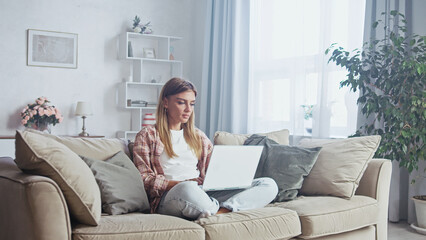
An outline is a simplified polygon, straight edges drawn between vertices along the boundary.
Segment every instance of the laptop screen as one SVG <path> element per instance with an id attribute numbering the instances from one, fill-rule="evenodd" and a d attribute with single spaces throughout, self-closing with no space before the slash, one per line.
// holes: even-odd
<path id="1" fill-rule="evenodd" d="M 206 175 L 202 188 L 205 191 L 221 190 L 245 188 L 251 186 L 260 158 L 264 146 L 230 145 L 216 145 L 213 149 Z"/>

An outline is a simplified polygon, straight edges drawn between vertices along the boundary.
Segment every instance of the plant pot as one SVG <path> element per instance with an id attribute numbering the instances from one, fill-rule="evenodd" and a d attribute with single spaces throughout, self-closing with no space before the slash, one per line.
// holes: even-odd
<path id="1" fill-rule="evenodd" d="M 416 214 L 417 218 L 417 226 L 421 228 L 426 229 L 426 195 L 421 195 L 423 196 L 415 196 L 411 199 L 414 201 L 415 205 Z"/>

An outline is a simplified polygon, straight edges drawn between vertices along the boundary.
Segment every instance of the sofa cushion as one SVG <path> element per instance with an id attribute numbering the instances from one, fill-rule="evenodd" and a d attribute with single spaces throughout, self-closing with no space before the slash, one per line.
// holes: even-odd
<path id="1" fill-rule="evenodd" d="M 298 145 L 302 147 L 323 147 L 316 162 L 311 171 L 304 181 L 301 189 L 299 192 L 303 195 L 328 195 L 349 198 L 354 195 L 360 180 L 366 168 L 368 163 L 372 158 L 379 145 L 381 136 L 367 136 L 363 137 L 358 137 L 343 139 L 303 139 Z"/>
<path id="2" fill-rule="evenodd" d="M 274 201 L 285 201 L 294 199 L 297 195 L 299 190 L 302 186 L 303 180 L 310 172 L 319 154 L 321 147 L 313 148 L 304 148 L 293 146 L 280 145 L 267 137 L 254 134 L 245 141 L 244 145 L 263 145 L 264 147 L 258 167 L 254 178 L 267 177 L 274 179 L 278 186 L 279 190 L 277 195 Z"/>
<path id="3" fill-rule="evenodd" d="M 91 227 L 79 224 L 73 228 L 73 240 L 89 240 L 93 239 L 114 240 L 127 239 L 125 240 L 154 239 L 182 239 L 195 240 L 204 239 L 205 233 L 204 229 L 197 224 L 177 217 L 155 214 L 129 213 L 131 214 L 102 216 L 99 225 L 96 227 Z"/>
<path id="4" fill-rule="evenodd" d="M 103 212 L 114 215 L 127 213 L 131 212 L 146 211 L 150 209 L 148 199 L 145 191 L 143 182 L 139 172 L 127 155 L 124 152 L 120 151 L 110 158 L 103 161 L 80 156 L 86 163 L 92 171 L 99 186 L 101 192 L 102 208 Z"/>
<path id="5" fill-rule="evenodd" d="M 315 240 L 356 240 L 377 239 L 381 239 L 378 237 L 376 237 L 376 226 L 374 225 L 370 225 L 370 226 L 359 229 L 355 231 L 353 231 L 337 234 L 329 235 L 321 237 L 315 238 Z"/>
<path id="6" fill-rule="evenodd" d="M 379 208 L 377 200 L 369 197 L 357 195 L 349 199 L 327 196 L 312 196 L 308 197 L 302 196 L 292 201 L 287 202 L 275 203 L 267 205 L 271 207 L 279 207 L 289 209 L 296 211 L 300 218 L 302 233 L 298 238 L 314 238 L 334 234 L 346 232 L 358 229 L 375 224 L 379 221 Z"/>
<path id="7" fill-rule="evenodd" d="M 64 145 L 52 139 L 39 134 L 27 131 L 17 131 L 15 143 L 16 145 L 16 157 L 15 161 L 18 167 L 25 172 L 48 177 L 55 181 L 63 192 L 65 198 L 72 217 L 79 222 L 90 225 L 97 225 L 101 215 L 101 200 L 99 188 L 93 175 L 89 167 L 82 161 L 80 157 Z"/>
<path id="8" fill-rule="evenodd" d="M 124 151 L 130 158 L 130 153 L 127 145 L 127 141 L 121 139 L 115 138 L 110 139 L 96 138 L 85 138 L 65 137 L 61 137 L 39 131 L 30 129 L 26 131 L 29 131 L 53 139 L 60 143 L 64 144 L 66 146 L 74 152 L 79 155 L 94 159 L 104 160 L 109 158 L 119 151 Z"/>
<path id="9" fill-rule="evenodd" d="M 243 145 L 244 143 L 252 134 L 235 134 L 223 131 L 217 131 L 214 136 L 214 144 L 217 145 Z M 283 130 L 266 133 L 258 133 L 258 135 L 266 136 L 269 138 L 282 145 L 289 145 L 289 132 L 287 129 L 283 129 Z"/>
<path id="10" fill-rule="evenodd" d="M 202 218 L 195 222 L 199 224 L 205 229 L 206 235 L 206 239 L 288 239 L 296 236 L 301 233 L 300 224 L 297 214 L 294 211 L 282 208 L 263 208 L 236 212 L 224 214 L 214 215 L 207 218 Z"/>

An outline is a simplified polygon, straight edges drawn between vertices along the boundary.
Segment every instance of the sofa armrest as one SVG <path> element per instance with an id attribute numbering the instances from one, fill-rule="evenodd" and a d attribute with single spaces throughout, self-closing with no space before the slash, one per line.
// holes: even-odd
<path id="1" fill-rule="evenodd" d="M 36 239 L 71 239 L 71 228 L 69 212 L 63 195 L 57 184 L 49 178 L 36 175 L 25 174 L 18 168 L 12 158 L 8 157 L 1 157 L 0 163 L 0 239 L 25 239 L 29 240 Z"/>
<path id="2" fill-rule="evenodd" d="M 376 227 L 376 239 L 381 240 L 387 239 L 388 206 L 389 204 L 389 194 L 392 166 L 391 161 L 386 159 L 373 159 L 368 165 L 366 171 L 361 179 L 358 189 L 357 187 L 356 195 L 360 195 L 369 196 L 377 200 L 379 208 L 379 222 Z"/>
<path id="3" fill-rule="evenodd" d="M 362 195 L 371 197 L 376 199 L 379 201 L 384 200 L 388 200 L 389 194 L 390 180 L 391 176 L 392 166 L 391 161 L 386 159 L 372 159 L 368 165 L 366 170 L 360 181 L 359 186 L 356 191 L 355 195 Z"/>

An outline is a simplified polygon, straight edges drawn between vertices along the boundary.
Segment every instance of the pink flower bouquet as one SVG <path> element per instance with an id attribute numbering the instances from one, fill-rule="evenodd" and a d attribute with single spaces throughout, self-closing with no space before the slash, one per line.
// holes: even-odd
<path id="1" fill-rule="evenodd" d="M 40 97 L 35 100 L 35 103 L 29 104 L 22 110 L 21 115 L 22 119 L 21 122 L 24 126 L 37 129 L 41 126 L 45 126 L 50 124 L 54 125 L 63 121 L 63 117 L 59 110 L 54 106 L 49 105 L 50 101 L 45 97 Z"/>

